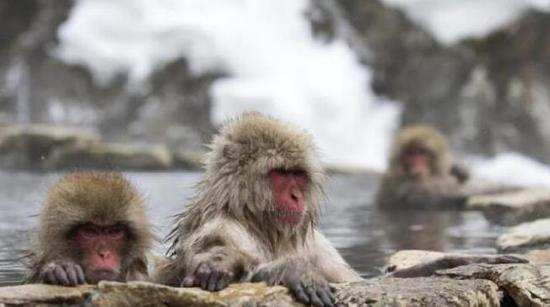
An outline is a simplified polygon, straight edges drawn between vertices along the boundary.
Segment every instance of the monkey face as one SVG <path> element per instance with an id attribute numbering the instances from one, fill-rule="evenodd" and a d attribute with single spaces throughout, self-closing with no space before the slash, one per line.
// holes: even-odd
<path id="1" fill-rule="evenodd" d="M 270 177 L 272 191 L 275 203 L 275 213 L 278 223 L 282 225 L 294 227 L 302 223 L 306 207 L 305 206 L 305 196 L 307 191 L 308 179 L 306 172 L 299 170 L 290 170 L 274 169 L 269 172 L 269 179 Z"/>
<path id="2" fill-rule="evenodd" d="M 75 232 L 75 240 L 79 248 L 82 252 L 82 260 L 84 272 L 89 283 L 96 283 L 102 280 L 119 280 L 121 265 L 123 257 L 122 253 L 126 244 L 128 237 L 128 229 L 121 224 L 113 223 L 108 223 L 90 222 L 78 227 Z"/>
<path id="3" fill-rule="evenodd" d="M 414 178 L 419 178 L 419 179 L 428 177 L 432 175 L 433 155 L 430 150 L 424 147 L 415 146 L 411 146 L 405 150 L 402 156 L 401 160 L 403 164 L 406 174 Z"/>

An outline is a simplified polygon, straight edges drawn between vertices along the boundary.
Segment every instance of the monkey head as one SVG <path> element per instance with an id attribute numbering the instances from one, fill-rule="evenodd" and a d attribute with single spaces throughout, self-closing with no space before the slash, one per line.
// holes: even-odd
<path id="1" fill-rule="evenodd" d="M 393 146 L 392 154 L 390 162 L 390 169 L 394 174 L 398 174 L 399 176 L 419 179 L 446 174 L 449 170 L 449 152 L 446 141 L 442 134 L 432 127 L 423 125 L 404 127 L 399 134 Z"/>
<path id="2" fill-rule="evenodd" d="M 40 218 L 38 237 L 38 248 L 46 262 L 60 259 L 69 260 L 81 267 L 88 283 L 96 283 L 101 280 L 115 280 L 124 281 L 123 275 L 127 269 L 128 265 L 144 254 L 151 246 L 153 237 L 146 216 L 143 202 L 138 193 L 130 183 L 120 175 L 108 173 L 83 172 L 68 175 L 61 179 L 48 193 Z"/>
<path id="3" fill-rule="evenodd" d="M 324 174 L 316 153 L 316 148 L 308 134 L 295 127 L 259 113 L 246 113 L 224 125 L 219 134 L 214 137 L 211 147 L 212 151 L 208 154 L 206 164 L 206 178 L 209 178 L 210 193 L 218 196 L 223 204 L 223 210 L 240 221 L 261 221 L 268 225 L 275 225 L 278 230 L 284 232 L 293 232 L 299 229 L 306 229 L 317 222 L 318 209 L 320 200 L 314 195 L 323 195 L 322 190 Z"/>

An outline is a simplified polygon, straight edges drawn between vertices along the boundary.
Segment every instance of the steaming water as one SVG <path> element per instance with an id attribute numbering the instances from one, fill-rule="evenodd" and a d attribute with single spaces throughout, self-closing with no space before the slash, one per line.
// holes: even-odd
<path id="1" fill-rule="evenodd" d="M 328 181 L 327 192 L 329 200 L 323 211 L 321 228 L 329 239 L 341 252 L 354 268 L 367 276 L 379 274 L 384 264 L 384 258 L 400 249 L 425 249 L 449 251 L 467 251 L 477 253 L 494 253 L 494 239 L 503 231 L 500 227 L 491 225 L 477 212 L 427 211 L 380 213 L 373 207 L 372 199 L 378 177 L 371 175 L 334 175 Z M 0 286 L 16 284 L 22 279 L 22 265 L 17 260 L 29 246 L 31 230 L 36 224 L 36 216 L 45 193 L 59 176 L 55 174 L 0 173 L 0 184 L 3 188 L 0 197 Z M 157 234 L 162 237 L 168 232 L 171 224 L 171 216 L 182 209 L 191 192 L 191 188 L 200 177 L 201 173 L 128 173 L 129 177 L 145 195 L 149 205 L 149 213 L 156 227 Z M 155 248 L 160 252 L 164 251 L 165 246 L 160 244 Z"/>

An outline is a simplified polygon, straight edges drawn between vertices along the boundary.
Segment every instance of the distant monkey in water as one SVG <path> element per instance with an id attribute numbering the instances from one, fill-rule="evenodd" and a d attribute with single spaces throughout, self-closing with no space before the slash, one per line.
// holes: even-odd
<path id="1" fill-rule="evenodd" d="M 464 168 L 452 164 L 447 142 L 442 134 L 434 128 L 424 125 L 417 125 L 403 128 L 395 140 L 392 150 L 388 171 L 382 178 L 377 197 L 378 204 L 382 209 L 393 208 L 432 208 L 440 206 L 454 207 L 463 205 L 466 196 L 460 190 L 470 176 Z"/>
<path id="2" fill-rule="evenodd" d="M 136 189 L 123 177 L 117 173 L 77 172 L 64 177 L 51 188 L 43 205 L 34 249 L 30 257 L 28 282 L 37 282 L 69 286 L 74 286 L 86 283 L 94 284 L 102 280 L 122 281 L 147 280 L 148 276 L 146 255 L 151 247 L 153 236 L 142 199 Z"/>
<path id="3" fill-rule="evenodd" d="M 172 259 L 159 274 L 162 282 L 168 285 L 190 287 L 197 286 L 210 291 L 221 290 L 233 282 L 246 281 L 264 281 L 271 285 L 283 285 L 289 288 L 298 301 L 316 306 L 333 306 L 333 300 L 329 282 L 357 281 L 362 279 L 346 262 L 318 229 L 320 204 L 323 199 L 324 172 L 318 159 L 315 146 L 308 134 L 282 121 L 257 113 L 246 113 L 225 124 L 214 138 L 207 156 L 205 173 L 188 205 L 180 215 L 177 224 L 169 237 L 173 241 L 169 252 Z"/>

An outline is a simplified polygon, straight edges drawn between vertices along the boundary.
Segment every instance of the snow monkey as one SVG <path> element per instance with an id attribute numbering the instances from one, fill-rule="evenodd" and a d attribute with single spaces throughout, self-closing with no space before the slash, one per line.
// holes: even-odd
<path id="1" fill-rule="evenodd" d="M 389 170 L 383 177 L 378 191 L 377 200 L 380 207 L 385 208 L 397 207 L 402 208 L 431 208 L 439 206 L 461 206 L 466 198 L 458 191 L 468 179 L 468 175 L 465 169 L 452 165 L 448 147 L 444 136 L 432 127 L 420 125 L 406 127 L 401 130 L 394 143 L 390 160 Z"/>
<path id="2" fill-rule="evenodd" d="M 151 227 L 147 219 L 143 202 L 135 188 L 122 176 L 116 173 L 78 172 L 64 176 L 49 190 L 41 211 L 34 252 L 30 256 L 28 281 L 70 286 L 80 285 L 85 283 L 94 284 L 102 280 L 121 281 L 144 280 L 148 278 L 146 254 L 151 247 L 153 238 Z"/>
<path id="3" fill-rule="evenodd" d="M 204 176 L 198 185 L 190 203 L 178 217 L 178 222 L 168 238 L 173 242 L 169 251 L 171 259 L 160 274 L 163 283 L 176 286 L 190 287 L 197 286 L 210 291 L 221 290 L 233 282 L 246 281 L 264 281 L 269 285 L 283 285 L 289 288 L 298 301 L 316 306 L 333 306 L 333 298 L 328 282 L 356 281 L 362 279 L 346 262 L 318 229 L 320 203 L 323 199 L 324 172 L 318 159 L 315 146 L 307 133 L 274 118 L 257 113 L 246 113 L 225 124 L 214 138 L 206 159 Z"/>

